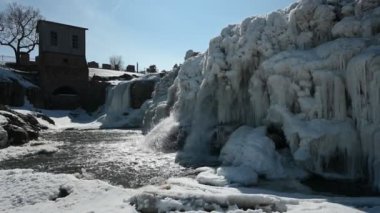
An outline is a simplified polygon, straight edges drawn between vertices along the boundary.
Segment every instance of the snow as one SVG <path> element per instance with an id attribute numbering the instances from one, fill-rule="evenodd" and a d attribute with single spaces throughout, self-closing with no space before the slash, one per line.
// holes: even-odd
<path id="1" fill-rule="evenodd" d="M 266 180 L 281 179 L 283 185 L 289 187 L 297 186 L 297 180 L 291 179 L 288 186 L 285 178 L 303 178 L 308 172 L 335 179 L 368 179 L 374 189 L 380 190 L 380 110 L 380 60 L 379 31 L 380 4 L 378 0 L 341 1 L 301 0 L 285 9 L 271 13 L 264 17 L 249 17 L 240 24 L 227 26 L 219 36 L 211 40 L 208 50 L 202 55 L 189 51 L 175 79 L 166 79 L 156 91 L 155 98 L 143 105 L 142 109 L 134 110 L 130 107 L 130 82 L 121 82 L 109 91 L 104 116 L 93 124 L 102 123 L 105 127 L 141 125 L 145 111 L 147 128 L 151 130 L 145 138 L 148 144 L 159 148 L 184 143 L 183 150 L 176 155 L 180 163 L 201 164 L 210 159 L 218 158 L 222 164 L 219 168 L 200 168 L 195 179 L 185 178 L 168 179 L 165 185 L 144 187 L 138 190 L 128 190 L 110 186 L 102 182 L 79 180 L 69 175 L 55 175 L 27 170 L 0 171 L 0 191 L 0 208 L 9 212 L 69 211 L 74 212 L 96 211 L 113 212 L 133 210 L 130 203 L 139 211 L 165 212 L 172 211 L 222 211 L 237 212 L 245 210 L 260 212 L 375 212 L 380 210 L 380 197 L 326 197 L 314 195 L 284 193 L 261 189 L 241 187 L 256 184 L 263 175 Z M 266 133 L 268 125 L 273 125 L 283 133 L 288 149 L 277 151 L 274 142 Z M 120 72 L 90 69 L 90 76 L 97 75 L 112 76 L 125 74 Z M 73 125 L 72 119 L 55 116 L 60 126 Z M 55 201 L 61 187 L 70 194 Z M 83 113 L 78 111 L 79 121 L 87 120 L 80 117 Z M 172 86 L 165 85 L 165 82 L 173 82 Z"/>
<path id="2" fill-rule="evenodd" d="M 156 212 L 181 211 L 204 211 L 231 212 L 242 212 L 247 211 L 268 212 L 276 211 L 285 212 L 371 212 L 375 212 L 380 204 L 380 199 L 377 197 L 362 197 L 358 198 L 332 197 L 312 196 L 297 194 L 276 192 L 255 188 L 216 187 L 200 184 L 195 180 L 187 178 L 170 178 L 163 186 L 148 186 L 141 188 L 138 194 L 129 199 L 136 206 L 137 210 L 150 210 Z"/>
<path id="3" fill-rule="evenodd" d="M 259 188 L 229 187 L 219 187 L 204 185 L 191 178 L 170 178 L 163 185 L 145 186 L 139 189 L 127 189 L 113 186 L 98 180 L 84 180 L 68 174 L 53 174 L 38 172 L 28 169 L 16 169 L 12 170 L 0 170 L 0 191 L 0 211 L 13 212 L 132 212 L 148 210 L 152 212 L 186 211 L 249 212 L 270 212 L 274 211 L 285 212 L 376 212 L 380 207 L 380 197 L 360 197 L 356 198 L 344 197 L 328 197 L 290 193 L 276 192 Z M 198 171 L 211 171 L 210 168 L 202 168 Z"/>
<path id="4" fill-rule="evenodd" d="M 92 116 L 88 114 L 84 109 L 79 108 L 75 110 L 50 110 L 35 108 L 32 106 L 27 104 L 22 107 L 12 107 L 12 109 L 20 113 L 25 114 L 29 114 L 36 115 L 41 113 L 47 116 L 52 119 L 55 123 L 54 125 L 49 123 L 43 119 L 37 117 L 37 120 L 42 124 L 46 126 L 50 129 L 60 130 L 69 128 L 82 129 L 98 129 L 102 124 L 96 120 L 96 115 Z"/>
<path id="5" fill-rule="evenodd" d="M 144 74 L 133 72 L 119 71 L 106 69 L 94 68 L 89 68 L 89 76 L 92 77 L 95 75 L 97 76 L 104 77 L 113 77 L 120 76 L 125 74 L 139 76 L 145 75 Z"/>
<path id="6" fill-rule="evenodd" d="M 37 86 L 24 79 L 23 77 L 19 75 L 15 72 L 12 70 L 8 68 L 0 67 L 0 81 L 4 82 L 8 82 L 17 81 L 22 87 L 26 88 L 30 88 L 37 87 Z"/>
<path id="7" fill-rule="evenodd" d="M 93 180 L 79 180 L 72 175 L 60 174 L 38 173 L 31 170 L 22 170 L 17 169 L 13 170 L 0 170 L 0 180 L 1 178 L 0 188 L 2 192 L 0 195 L 0 211 L 10 212 L 136 212 L 133 207 L 126 202 L 129 197 L 134 194 L 132 190 L 115 187 L 101 181 Z M 66 197 L 62 197 L 65 193 L 69 193 Z"/>
<path id="8" fill-rule="evenodd" d="M 224 186 L 228 184 L 228 183 L 227 179 L 220 175 L 218 175 L 216 174 L 214 169 L 210 168 L 210 169 L 199 173 L 196 177 L 196 179 L 199 183 L 207 185 L 216 186 Z"/>
<path id="9" fill-rule="evenodd" d="M 10 146 L 6 148 L 2 149 L 0 149 L 0 161 L 11 160 L 9 159 L 14 159 L 31 156 L 41 154 L 51 154 L 56 152 L 59 151 L 59 146 L 63 145 L 62 144 L 58 142 L 44 141 L 32 141 L 28 143 L 21 146 Z"/>

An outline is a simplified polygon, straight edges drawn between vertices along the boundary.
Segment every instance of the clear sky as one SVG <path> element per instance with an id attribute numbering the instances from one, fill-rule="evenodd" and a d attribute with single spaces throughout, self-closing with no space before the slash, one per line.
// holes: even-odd
<path id="1" fill-rule="evenodd" d="M 272 11 L 286 7 L 296 0 L 174 0 L 0 0 L 0 10 L 4 9 L 9 2 L 14 2 L 38 8 L 46 20 L 84 27 L 89 29 L 86 33 L 86 49 L 87 61 L 96 61 L 100 63 L 108 63 L 109 57 L 113 55 L 121 55 L 125 65 L 139 63 L 139 69 L 147 68 L 150 64 L 156 64 L 159 70 L 169 69 L 176 63 L 182 63 L 185 53 L 188 49 L 203 52 L 208 48 L 208 44 L 211 38 L 218 36 L 222 29 L 227 25 L 240 23 L 244 18 L 257 15 L 265 15 Z M 14 55 L 9 48 L 0 45 L 0 55 Z M 34 51 L 32 57 L 39 53 Z"/>

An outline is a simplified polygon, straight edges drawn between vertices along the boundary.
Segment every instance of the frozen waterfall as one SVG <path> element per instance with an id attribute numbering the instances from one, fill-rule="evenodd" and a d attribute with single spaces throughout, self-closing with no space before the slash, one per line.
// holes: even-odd
<path id="1" fill-rule="evenodd" d="M 219 155 L 220 151 L 237 143 L 235 138 L 244 138 L 253 150 L 263 147 L 264 142 L 277 144 L 281 140 L 285 141 L 290 158 L 299 169 L 328 178 L 339 178 L 368 181 L 380 191 L 380 16 L 380 1 L 370 0 L 341 0 L 333 1 L 311 0 L 302 0 L 283 10 L 274 12 L 264 17 L 251 17 L 236 25 L 231 25 L 222 30 L 221 35 L 211 40 L 208 50 L 202 54 L 188 54 L 175 79 L 169 82 L 173 84 L 168 90 L 167 101 L 161 101 L 151 104 L 150 117 L 155 117 L 157 106 L 165 106 L 174 122 L 186 137 L 180 139 L 186 141 L 178 160 L 184 163 L 190 163 L 205 159 L 209 156 L 218 156 L 223 166 L 233 166 L 237 168 L 247 168 L 247 163 L 242 160 L 225 161 L 226 151 Z M 275 173 L 275 169 L 265 171 L 265 176 L 273 178 L 286 176 L 288 167 L 278 161 L 281 150 L 266 148 L 270 154 L 265 161 L 278 162 L 270 165 L 280 165 L 286 171 L 280 175 Z M 273 125 L 280 134 L 269 135 L 268 130 L 259 136 L 255 128 L 265 128 Z M 258 158 L 247 158 L 249 168 L 255 168 L 262 163 Z M 250 126 L 243 131 L 239 130 L 241 126 Z M 229 159 L 241 157 L 231 155 Z M 255 174 L 262 170 L 253 170 Z"/>

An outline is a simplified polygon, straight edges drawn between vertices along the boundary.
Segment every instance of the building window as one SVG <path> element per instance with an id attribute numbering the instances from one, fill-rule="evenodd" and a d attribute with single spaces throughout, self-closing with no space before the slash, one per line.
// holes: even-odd
<path id="1" fill-rule="evenodd" d="M 78 36 L 77 35 L 73 35 L 72 38 L 72 46 L 74 49 L 78 49 Z"/>
<path id="2" fill-rule="evenodd" d="M 53 31 L 51 31 L 50 34 L 50 44 L 53 46 L 58 46 L 58 37 L 57 32 Z"/>

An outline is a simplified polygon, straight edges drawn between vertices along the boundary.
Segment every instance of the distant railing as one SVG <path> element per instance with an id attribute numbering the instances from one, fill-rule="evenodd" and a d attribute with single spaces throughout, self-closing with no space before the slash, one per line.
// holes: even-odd
<path id="1" fill-rule="evenodd" d="M 3 65 L 6 63 L 16 62 L 16 57 L 12 56 L 2 55 L 0 55 L 0 64 Z"/>
<path id="2" fill-rule="evenodd" d="M 15 63 L 16 61 L 16 57 L 14 56 L 4 55 L 0 55 L 0 65 L 5 65 L 7 63 Z M 29 61 L 31 62 L 35 62 L 35 58 L 30 58 Z"/>

